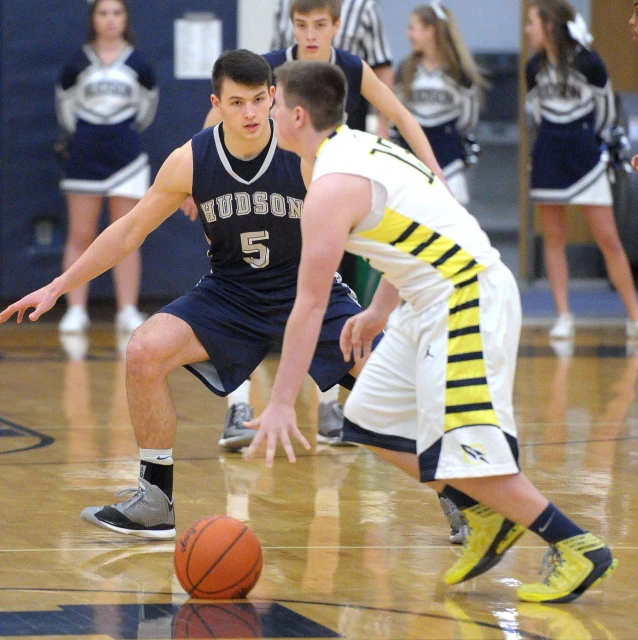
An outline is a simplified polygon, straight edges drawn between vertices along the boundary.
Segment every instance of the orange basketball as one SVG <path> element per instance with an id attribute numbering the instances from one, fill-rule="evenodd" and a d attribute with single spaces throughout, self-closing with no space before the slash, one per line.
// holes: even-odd
<path id="1" fill-rule="evenodd" d="M 207 599 L 233 599 L 244 598 L 256 584 L 260 575 L 263 562 L 261 546 L 255 534 L 243 523 L 233 518 L 223 515 L 211 515 L 190 525 L 183 533 L 177 542 L 174 554 L 174 566 L 176 575 L 182 587 L 194 598 Z"/>

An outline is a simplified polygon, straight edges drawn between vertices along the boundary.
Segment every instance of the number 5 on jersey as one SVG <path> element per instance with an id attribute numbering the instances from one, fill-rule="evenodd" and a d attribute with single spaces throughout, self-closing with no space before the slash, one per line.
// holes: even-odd
<path id="1" fill-rule="evenodd" d="M 242 259 L 254 268 L 263 268 L 269 265 L 269 248 L 260 242 L 269 239 L 269 232 L 265 231 L 247 232 L 241 234 L 241 244 L 243 253 L 250 254 Z"/>

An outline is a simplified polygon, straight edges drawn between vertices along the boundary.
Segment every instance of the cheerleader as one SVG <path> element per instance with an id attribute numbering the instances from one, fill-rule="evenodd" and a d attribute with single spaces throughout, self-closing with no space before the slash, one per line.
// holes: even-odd
<path id="1" fill-rule="evenodd" d="M 613 93 L 604 63 L 591 48 L 592 37 L 588 32 L 583 19 L 566 0 L 531 0 L 525 31 L 535 54 L 526 65 L 527 97 L 528 106 L 538 126 L 537 137 L 532 154 L 532 163 L 530 196 L 539 206 L 544 241 L 545 263 L 558 315 L 550 333 L 550 338 L 567 339 L 574 335 L 574 320 L 568 304 L 568 268 L 565 249 L 567 238 L 566 206 L 571 203 L 580 205 L 596 242 L 603 254 L 609 277 L 621 296 L 628 314 L 626 333 L 628 338 L 638 338 L 638 308 L 634 284 L 626 255 L 618 234 L 612 209 L 612 197 L 607 171 L 607 159 L 601 150 L 599 135 L 615 121 Z"/>
<path id="2" fill-rule="evenodd" d="M 149 187 L 150 171 L 148 157 L 142 150 L 139 133 L 152 122 L 157 106 L 158 92 L 154 71 L 134 47 L 129 20 L 129 10 L 126 0 L 96 0 L 89 9 L 89 28 L 86 43 L 64 66 L 56 90 L 56 108 L 59 122 L 71 138 L 63 168 L 64 177 L 60 187 L 66 194 L 68 210 L 68 234 L 64 253 L 63 268 L 68 269 L 95 239 L 104 198 L 108 200 L 110 219 L 113 223 L 130 211 Z M 114 268 L 114 276 L 117 306 L 116 327 L 118 331 L 131 332 L 143 322 L 144 318 L 137 309 L 141 272 L 141 260 L 139 249 Z M 90 325 L 87 310 L 88 285 L 85 285 L 67 293 L 68 308 L 58 327 L 63 333 L 84 331 Z"/>
<path id="3" fill-rule="evenodd" d="M 399 97 L 423 129 L 443 170 L 449 186 L 458 201 L 465 206 L 469 199 L 464 172 L 464 150 L 461 136 L 477 125 L 481 93 L 487 84 L 462 39 L 451 12 L 437 1 L 415 9 L 411 15 L 407 34 L 412 46 L 412 54 L 400 64 L 397 76 L 397 88 Z M 395 139 L 405 147 L 405 142 L 396 134 Z"/>

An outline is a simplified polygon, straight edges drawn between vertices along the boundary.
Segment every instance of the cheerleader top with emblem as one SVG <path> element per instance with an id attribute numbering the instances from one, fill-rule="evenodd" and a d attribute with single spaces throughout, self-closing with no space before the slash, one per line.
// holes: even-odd
<path id="1" fill-rule="evenodd" d="M 462 169 L 462 147 L 458 134 L 466 133 L 477 125 L 479 114 L 479 93 L 477 88 L 465 75 L 459 83 L 441 68 L 429 71 L 420 63 L 410 87 L 403 91 L 398 91 L 398 96 L 423 129 L 431 145 L 439 163 L 447 177 L 453 167 Z M 397 85 L 401 85 L 402 77 L 405 72 L 405 62 L 400 66 L 397 76 Z M 397 133 L 396 138 L 402 146 L 407 146 Z"/>
<path id="2" fill-rule="evenodd" d="M 69 148 L 69 156 L 64 168 L 65 177 L 83 180 L 103 181 L 133 163 L 149 162 L 142 149 L 139 133 L 151 123 L 156 111 L 158 99 L 158 88 L 154 70 L 139 52 L 131 46 L 127 46 L 118 58 L 109 64 L 103 63 L 91 45 L 85 44 L 63 68 L 56 90 L 56 112 L 61 126 L 73 136 Z"/>
<path id="3" fill-rule="evenodd" d="M 578 45 L 571 56 L 565 77 L 548 61 L 543 64 L 541 54 L 534 55 L 526 64 L 527 107 L 538 128 L 532 158 L 531 195 L 535 197 L 569 201 L 601 178 L 606 171 L 606 159 L 602 154 L 599 136 L 602 130 L 614 123 L 616 117 L 612 87 L 603 61 L 596 52 Z"/>

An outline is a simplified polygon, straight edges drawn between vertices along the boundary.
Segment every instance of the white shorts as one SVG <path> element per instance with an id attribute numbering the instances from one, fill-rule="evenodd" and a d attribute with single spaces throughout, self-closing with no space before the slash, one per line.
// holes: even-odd
<path id="1" fill-rule="evenodd" d="M 357 380 L 345 406 L 344 438 L 351 441 L 397 451 L 415 452 L 419 459 L 421 481 L 515 474 L 519 472 L 517 443 L 512 398 L 521 321 L 520 297 L 514 277 L 501 261 L 481 272 L 473 282 L 455 290 L 449 300 L 418 313 L 405 303 Z"/>

